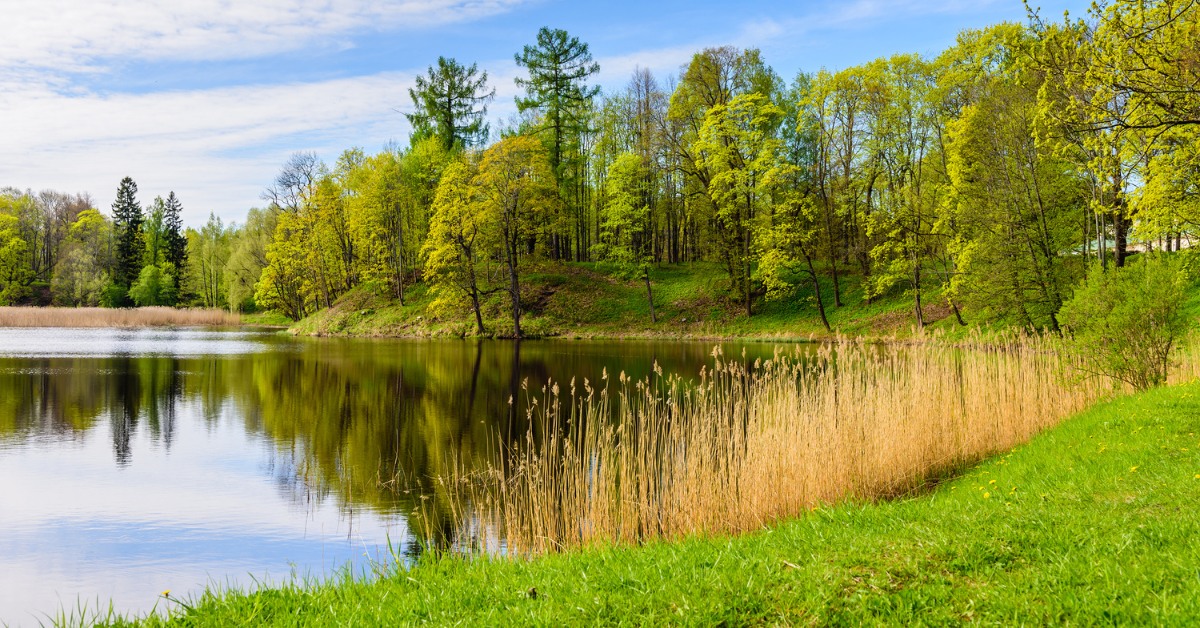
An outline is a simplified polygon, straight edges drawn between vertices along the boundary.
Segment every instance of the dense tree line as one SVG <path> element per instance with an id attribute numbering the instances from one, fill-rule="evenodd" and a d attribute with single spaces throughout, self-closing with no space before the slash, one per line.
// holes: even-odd
<path id="1" fill-rule="evenodd" d="M 713 48 L 698 51 L 676 76 L 660 77 L 638 69 L 624 88 L 605 94 L 589 82 L 599 69 L 586 44 L 560 30 L 545 28 L 518 54 L 518 115 L 494 135 L 484 122 L 495 91 L 478 67 L 440 57 L 410 92 L 414 107 L 412 141 L 372 155 L 350 148 L 331 165 L 306 152 L 293 155 L 264 196 L 269 204 L 232 229 L 213 219 L 202 230 L 186 232 L 187 259 L 158 257 L 152 217 L 137 231 L 115 211 L 112 222 L 92 213 L 71 236 L 84 212 L 46 207 L 45 228 L 32 235 L 17 205 L 36 201 L 31 195 L 9 194 L 0 220 L 0 286 L 49 281 L 72 236 L 115 244 L 77 247 L 78 266 L 109 273 L 70 280 L 76 295 L 106 293 L 102 287 L 141 283 L 146 267 L 184 277 L 178 295 L 209 306 L 269 308 L 298 319 L 326 307 L 351 290 L 369 290 L 405 301 L 407 287 L 423 281 L 435 295 L 431 314 L 470 313 L 482 332 L 481 300 L 493 293 L 507 295 L 513 335 L 521 335 L 521 268 L 530 263 L 603 262 L 624 278 L 644 284 L 653 315 L 655 270 L 663 265 L 703 261 L 719 263 L 730 298 L 750 316 L 764 299 L 813 299 L 822 313 L 847 303 L 846 275 L 855 275 L 867 301 L 900 291 L 910 297 L 914 322 L 923 326 L 930 305 L 949 310 L 960 320 L 1003 320 L 1033 329 L 1058 330 L 1060 310 L 1093 261 L 1123 266 L 1137 243 L 1173 251 L 1191 243 L 1200 217 L 1200 51 L 1200 10 L 1193 1 L 1118 1 L 1098 6 L 1084 19 L 1048 23 L 1032 12 L 1030 22 L 963 32 L 953 46 L 934 57 L 900 54 L 842 70 L 779 76 L 755 49 Z M 96 297 L 73 296 L 55 289 L 55 299 L 70 304 Z M 128 257 L 134 248 L 144 251 L 140 266 Z"/>
<path id="2" fill-rule="evenodd" d="M 133 305 L 176 305 L 186 301 L 188 282 L 180 280 L 188 270 L 188 242 L 182 226 L 182 204 L 172 191 L 165 200 L 157 196 L 146 211 L 137 199 L 137 184 L 128 176 L 120 182 L 110 218 L 95 208 L 92 199 L 86 194 L 71 195 L 49 190 L 36 193 L 9 188 L 0 190 L 0 305 L 16 304 L 123 307 Z"/>

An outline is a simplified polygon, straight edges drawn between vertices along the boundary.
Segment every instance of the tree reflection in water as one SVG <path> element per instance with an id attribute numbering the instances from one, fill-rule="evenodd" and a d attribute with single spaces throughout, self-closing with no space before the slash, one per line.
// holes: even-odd
<path id="1" fill-rule="evenodd" d="M 505 452 L 527 433 L 525 406 L 531 392 L 536 396 L 550 376 L 563 383 L 574 377 L 599 382 L 602 370 L 639 377 L 651 375 L 655 361 L 669 372 L 697 373 L 712 347 L 703 343 L 654 343 L 450 341 L 384 341 L 278 340 L 273 350 L 249 355 L 200 357 L 118 356 L 95 358 L 0 358 L 0 444 L 32 438 L 77 439 L 106 425 L 110 431 L 115 464 L 128 466 L 136 457 L 136 435 L 147 436 L 153 444 L 170 450 L 180 421 L 197 421 L 212 427 L 229 420 L 271 444 L 266 469 L 282 493 L 298 504 L 317 504 L 333 499 L 343 509 L 366 509 L 407 518 L 410 530 L 431 533 L 438 546 L 451 545 L 455 509 L 437 478 L 452 476 L 456 465 L 467 469 L 506 464 Z M 408 539 L 403 551 L 417 552 L 422 540 Z M 754 351 L 768 356 L 771 347 L 759 346 Z"/>

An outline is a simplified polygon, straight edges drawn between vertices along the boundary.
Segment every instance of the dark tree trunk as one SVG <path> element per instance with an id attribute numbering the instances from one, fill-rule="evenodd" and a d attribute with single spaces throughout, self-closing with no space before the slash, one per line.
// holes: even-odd
<path id="1" fill-rule="evenodd" d="M 652 323 L 656 323 L 657 321 L 654 307 L 651 283 L 648 270 L 644 272 L 645 283 L 647 290 L 648 301 Z"/>

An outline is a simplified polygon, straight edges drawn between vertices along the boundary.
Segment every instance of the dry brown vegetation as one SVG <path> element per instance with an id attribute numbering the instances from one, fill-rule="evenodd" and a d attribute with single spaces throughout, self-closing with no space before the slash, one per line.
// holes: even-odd
<path id="1" fill-rule="evenodd" d="M 119 327 L 124 328 L 190 326 L 234 326 L 240 323 L 240 316 L 221 310 L 197 309 L 178 309 L 167 307 L 147 307 L 131 309 L 13 307 L 0 307 L 0 327 Z"/>
<path id="2" fill-rule="evenodd" d="M 574 547 L 752 530 L 820 505 L 850 498 L 871 500 L 911 493 L 961 466 L 1015 446 L 1112 391 L 1109 381 L 1070 379 L 1065 358 L 1046 341 L 1021 338 L 964 347 L 938 343 L 880 346 L 845 340 L 825 346 L 815 356 L 798 351 L 751 365 L 715 352 L 713 365 L 694 384 L 661 373 L 649 380 L 631 381 L 620 375 L 611 382 L 572 382 L 563 389 L 555 385 L 523 401 L 533 426 L 502 468 L 461 472 L 443 483 L 460 523 L 456 543 L 463 548 L 506 548 L 511 555 L 526 555 Z"/>

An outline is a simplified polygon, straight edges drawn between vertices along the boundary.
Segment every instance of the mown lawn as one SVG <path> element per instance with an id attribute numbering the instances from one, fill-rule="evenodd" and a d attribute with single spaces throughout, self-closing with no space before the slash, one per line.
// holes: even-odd
<path id="1" fill-rule="evenodd" d="M 1200 615 L 1200 382 L 1105 403 L 1072 419 L 1014 451 L 967 470 L 926 493 L 897 501 L 834 505 L 740 538 L 690 539 L 638 547 L 603 548 L 527 561 L 441 559 L 426 561 L 373 582 L 349 580 L 248 593 L 214 592 L 174 605 L 171 620 L 150 617 L 145 625 L 389 625 L 423 623 L 476 625 L 725 624 L 1047 624 L 1196 625 Z"/>

